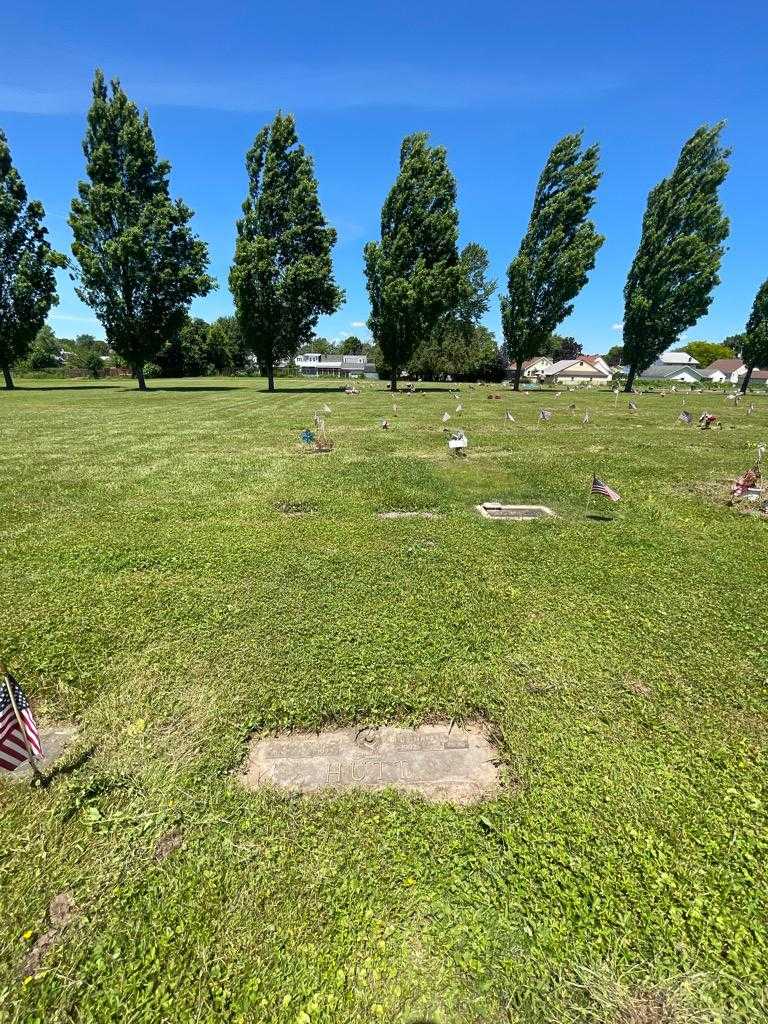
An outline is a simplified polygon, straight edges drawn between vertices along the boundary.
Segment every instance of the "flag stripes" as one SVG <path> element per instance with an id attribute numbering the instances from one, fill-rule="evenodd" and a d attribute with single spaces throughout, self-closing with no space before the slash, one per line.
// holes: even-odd
<path id="1" fill-rule="evenodd" d="M 38 730 L 28 702 L 20 686 L 9 672 L 3 676 L 2 686 L 0 690 L 0 769 L 11 772 L 30 759 L 30 752 L 35 759 L 43 756 Z"/>

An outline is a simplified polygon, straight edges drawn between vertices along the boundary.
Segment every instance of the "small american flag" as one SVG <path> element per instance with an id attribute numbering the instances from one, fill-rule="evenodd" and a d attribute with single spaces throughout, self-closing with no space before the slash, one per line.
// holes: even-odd
<path id="1" fill-rule="evenodd" d="M 633 413 L 638 411 L 638 407 L 636 403 L 632 401 L 631 400 L 628 404 L 629 411 Z"/>
<path id="2" fill-rule="evenodd" d="M 0 690 L 0 769 L 11 772 L 30 759 L 30 751 L 34 758 L 42 757 L 42 751 L 38 730 L 28 702 L 20 686 L 9 672 L 2 677 L 2 686 Z M 18 712 L 18 719 L 14 708 L 14 701 Z"/>
<path id="3" fill-rule="evenodd" d="M 679 421 L 681 421 L 685 424 L 690 426 L 692 423 L 692 416 L 690 412 L 683 410 L 678 417 Z"/>
<path id="4" fill-rule="evenodd" d="M 586 410 L 582 422 L 585 425 L 590 423 L 590 418 L 588 410 Z"/>
<path id="5" fill-rule="evenodd" d="M 512 423 L 516 422 L 514 417 L 510 411 L 507 411 L 505 415 L 506 421 Z"/>
<path id="6" fill-rule="evenodd" d="M 449 413 L 445 412 L 442 417 L 442 422 L 447 423 L 451 418 L 449 414 Z"/>
<path id="7" fill-rule="evenodd" d="M 605 497 L 611 501 L 616 502 L 621 500 L 620 495 L 614 490 L 608 486 L 605 482 L 593 475 L 591 490 L 591 494 L 598 494 Z"/>
<path id="8" fill-rule="evenodd" d="M 541 409 L 539 411 L 539 420 L 546 422 L 551 421 L 553 413 L 549 410 Z"/>

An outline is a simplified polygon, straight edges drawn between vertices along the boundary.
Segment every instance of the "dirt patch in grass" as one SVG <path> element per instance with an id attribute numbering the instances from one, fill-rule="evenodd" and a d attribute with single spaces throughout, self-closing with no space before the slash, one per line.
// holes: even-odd
<path id="1" fill-rule="evenodd" d="M 72 892 L 66 891 L 56 895 L 50 903 L 47 914 L 50 928 L 40 935 L 22 962 L 22 975 L 26 977 L 35 974 L 39 971 L 48 952 L 60 939 L 65 929 L 77 915 L 78 911 Z"/>

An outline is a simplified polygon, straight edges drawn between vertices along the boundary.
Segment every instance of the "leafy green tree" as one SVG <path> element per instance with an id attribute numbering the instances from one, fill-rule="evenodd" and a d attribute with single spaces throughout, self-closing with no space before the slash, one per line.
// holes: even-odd
<path id="1" fill-rule="evenodd" d="M 604 358 L 609 367 L 617 367 L 623 364 L 624 354 L 623 345 L 613 345 L 605 355 Z"/>
<path id="2" fill-rule="evenodd" d="M 301 354 L 306 354 L 313 353 L 323 355 L 330 355 L 334 354 L 336 350 L 334 344 L 326 338 L 314 336 L 300 349 Z"/>
<path id="3" fill-rule="evenodd" d="M 686 353 L 695 358 L 701 367 L 706 367 L 716 360 L 733 358 L 734 354 L 731 348 L 724 344 L 705 341 L 693 341 L 688 343 L 680 349 L 675 351 L 681 351 Z"/>
<path id="4" fill-rule="evenodd" d="M 486 249 L 477 243 L 470 242 L 460 251 L 459 262 L 461 275 L 459 303 L 452 313 L 452 319 L 469 326 L 477 324 L 489 308 L 491 298 L 497 288 L 497 281 L 488 277 L 489 259 Z"/>
<path id="5" fill-rule="evenodd" d="M 505 375 L 506 366 L 492 333 L 485 326 L 452 321 L 440 332 L 418 347 L 407 366 L 410 375 L 428 380 L 444 380 L 449 376 L 455 381 L 501 381 Z"/>
<path id="6" fill-rule="evenodd" d="M 721 122 L 713 126 L 702 125 L 685 143 L 674 171 L 651 190 L 643 220 L 641 242 L 630 269 L 624 291 L 625 307 L 623 336 L 625 356 L 629 369 L 625 390 L 631 393 L 636 374 L 644 370 L 708 310 L 713 289 L 719 282 L 718 273 L 729 228 L 718 198 L 718 190 L 727 175 L 729 151 L 721 147 L 720 136 L 723 126 Z"/>
<path id="7" fill-rule="evenodd" d="M 759 366 L 768 367 L 768 278 L 758 289 L 746 327 L 741 357 L 748 368 L 742 379 L 741 386 L 741 394 L 746 393 L 754 370 Z"/>
<path id="8" fill-rule="evenodd" d="M 567 359 L 574 359 L 582 354 L 582 347 L 573 336 L 564 336 L 557 334 L 552 334 L 549 340 L 549 354 L 554 362 Z"/>
<path id="9" fill-rule="evenodd" d="M 382 208 L 380 242 L 368 242 L 364 249 L 365 270 L 372 313 L 367 323 L 389 369 L 393 391 L 397 389 L 398 376 L 420 343 L 431 336 L 438 324 L 452 311 L 457 310 L 466 294 L 462 294 L 462 269 L 457 248 L 458 228 L 455 180 L 447 165 L 445 148 L 429 146 L 427 133 L 416 133 L 406 137 L 401 145 L 399 174 Z"/>
<path id="10" fill-rule="evenodd" d="M 52 329 L 48 324 L 44 324 L 38 332 L 33 341 L 26 360 L 27 366 L 33 370 L 38 370 L 57 367 L 61 365 L 62 359 L 61 349 L 62 345 Z"/>
<path id="11" fill-rule="evenodd" d="M 67 359 L 67 365 L 86 371 L 90 376 L 97 378 L 102 375 L 104 368 L 104 358 L 108 353 L 108 347 L 105 342 L 96 340 L 91 334 L 82 334 L 77 336 L 75 340 L 71 345 Z"/>
<path id="12" fill-rule="evenodd" d="M 115 79 L 109 96 L 102 71 L 95 72 L 86 134 L 83 145 L 89 182 L 80 182 L 69 220 L 74 236 L 72 251 L 80 266 L 78 296 L 93 309 L 104 328 L 109 346 L 131 366 L 141 390 L 146 390 L 143 368 L 147 361 L 155 359 L 168 338 L 174 336 L 183 324 L 192 298 L 208 293 L 216 285 L 207 273 L 207 247 L 189 228 L 192 212 L 181 200 L 173 200 L 169 193 L 170 163 L 158 159 L 155 142 L 146 113 L 142 116 Z"/>
<path id="13" fill-rule="evenodd" d="M 334 279 L 331 252 L 336 240 L 336 231 L 326 223 L 320 206 L 312 159 L 298 142 L 293 116 L 278 113 L 272 123 L 261 129 L 245 159 L 250 183 L 242 218 L 238 220 L 235 255 L 229 278 L 239 327 L 249 349 L 256 355 L 261 370 L 267 373 L 269 391 L 274 391 L 274 367 L 280 360 L 293 358 L 310 337 L 320 315 L 334 313 L 344 298 Z"/>
<path id="14" fill-rule="evenodd" d="M 594 194 L 601 175 L 598 170 L 599 149 L 594 145 L 582 150 L 582 133 L 565 135 L 552 149 L 538 182 L 528 227 L 517 254 L 509 265 L 507 294 L 500 299 L 506 356 L 515 366 L 514 389 L 519 390 L 523 361 L 542 353 L 555 328 L 573 311 L 572 301 L 587 282 L 588 274 L 594 267 L 597 252 L 604 240 L 587 217 L 595 201 Z"/>
<path id="15" fill-rule="evenodd" d="M 741 334 L 731 335 L 724 338 L 722 344 L 727 347 L 730 351 L 729 357 L 740 355 L 745 340 L 745 336 L 742 332 Z"/>
<path id="16" fill-rule="evenodd" d="M 172 337 L 166 341 L 156 356 L 155 361 L 161 375 L 167 377 L 200 376 L 209 372 L 208 350 L 209 342 L 209 325 L 204 319 L 186 316 L 182 324 Z"/>
<path id="17" fill-rule="evenodd" d="M 337 350 L 340 355 L 358 355 L 369 354 L 371 347 L 370 343 L 364 342 L 356 336 L 349 336 L 341 341 Z"/>
<path id="18" fill-rule="evenodd" d="M 215 371 L 220 373 L 241 371 L 246 368 L 248 361 L 248 355 L 243 337 L 240 331 L 235 317 L 220 317 L 211 324 L 208 331 L 208 361 Z"/>
<path id="19" fill-rule="evenodd" d="M 47 231 L 43 225 L 44 209 L 40 202 L 29 200 L 24 182 L 14 166 L 5 134 L 0 130 L 0 359 L 6 390 L 14 387 L 11 369 L 15 363 L 24 359 L 43 325 L 51 307 L 57 303 L 54 268 L 67 266 L 65 258 L 54 250 L 47 240 Z"/>

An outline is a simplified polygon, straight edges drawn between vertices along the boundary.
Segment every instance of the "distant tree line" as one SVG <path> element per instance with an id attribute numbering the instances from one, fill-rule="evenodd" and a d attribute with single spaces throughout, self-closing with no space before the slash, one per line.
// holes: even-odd
<path id="1" fill-rule="evenodd" d="M 85 175 L 71 204 L 72 260 L 55 251 L 48 241 L 42 204 L 30 199 L 0 130 L 0 361 L 6 388 L 13 388 L 13 366 L 39 367 L 54 357 L 52 338 L 41 331 L 56 300 L 55 270 L 69 268 L 77 293 L 103 327 L 105 343 L 82 335 L 66 350 L 85 372 L 98 373 L 105 356 L 128 367 L 143 390 L 146 376 L 235 372 L 257 365 L 274 391 L 276 370 L 308 350 L 322 351 L 314 330 L 320 316 L 335 313 L 345 298 L 334 277 L 332 255 L 337 233 L 322 213 L 312 158 L 300 143 L 292 115 L 279 113 L 257 133 L 245 160 L 248 183 L 228 281 L 236 314 L 210 324 L 189 314 L 191 302 L 214 289 L 206 243 L 193 233 L 191 208 L 170 194 L 170 163 L 159 157 L 150 124 L 115 79 L 110 84 L 96 71 L 84 139 Z M 382 206 L 379 235 L 363 248 L 372 343 L 346 338 L 335 350 L 367 352 L 395 390 L 403 373 L 429 378 L 498 380 L 511 364 L 517 388 L 525 360 L 542 354 L 565 359 L 580 354 L 578 342 L 555 334 L 587 281 L 604 240 L 590 217 L 600 179 L 598 146 L 585 146 L 581 134 L 567 134 L 553 146 L 539 178 L 527 228 L 508 267 L 501 309 L 503 348 L 482 324 L 497 285 L 488 275 L 488 254 L 477 241 L 459 248 L 458 190 L 443 147 L 430 145 L 428 134 L 419 131 L 403 139 L 397 176 Z M 628 366 L 627 386 L 709 309 L 730 227 L 718 197 L 729 166 L 719 124 L 701 126 L 684 144 L 674 169 L 648 195 L 640 242 L 624 287 L 623 342 L 607 353 L 610 364 Z M 704 362 L 724 351 L 738 351 L 751 369 L 768 362 L 768 281 L 759 288 L 743 334 L 727 339 L 724 347 L 695 341 L 685 347 Z"/>

